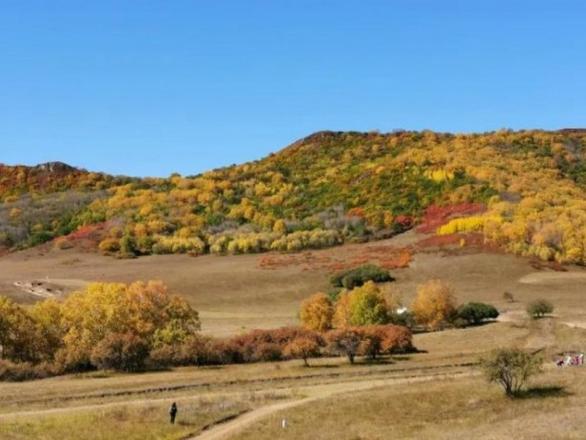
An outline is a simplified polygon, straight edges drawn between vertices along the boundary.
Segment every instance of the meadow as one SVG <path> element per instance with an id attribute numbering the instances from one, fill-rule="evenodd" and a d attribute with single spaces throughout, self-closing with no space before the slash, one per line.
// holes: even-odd
<path id="1" fill-rule="evenodd" d="M 472 247 L 418 247 L 407 267 L 391 270 L 397 280 L 382 287 L 400 292 L 406 305 L 413 299 L 417 284 L 432 278 L 443 278 L 453 285 L 459 302 L 480 301 L 495 304 L 501 313 L 499 321 L 479 326 L 415 334 L 413 341 L 420 352 L 383 358 L 373 362 L 361 358 L 352 366 L 343 357 L 311 359 L 309 369 L 299 360 L 252 364 L 173 368 L 163 371 L 127 374 L 104 371 L 61 376 L 38 381 L 0 384 L 0 437 L 9 439 L 36 438 L 54 439 L 93 438 L 105 439 L 130 438 L 389 438 L 445 438 L 450 431 L 456 437 L 502 438 L 517 425 L 523 427 L 525 438 L 540 438 L 536 427 L 555 407 L 557 438 L 580 438 L 583 383 L 580 369 L 551 369 L 555 355 L 565 350 L 584 350 L 586 313 L 583 304 L 583 283 L 586 271 L 579 267 L 549 267 L 533 260 Z M 332 270 L 367 261 L 379 262 L 379 257 L 420 243 L 427 236 L 412 231 L 387 240 L 314 251 L 309 253 L 190 257 L 182 255 L 154 256 L 123 260 L 78 251 L 39 247 L 0 257 L 0 282 L 4 291 L 24 305 L 40 299 L 14 285 L 15 281 L 42 280 L 66 295 L 92 281 L 132 281 L 138 279 L 163 279 L 173 292 L 184 296 L 201 314 L 202 332 L 214 335 L 234 335 L 253 328 L 269 328 L 298 323 L 299 301 L 318 290 L 326 290 Z M 478 372 L 478 360 L 494 348 L 515 346 L 531 350 L 544 350 L 547 372 L 530 385 L 535 389 L 524 399 L 509 401 L 496 386 L 487 384 Z M 539 297 L 548 297 L 556 306 L 554 317 L 531 322 L 525 315 L 525 303 Z M 180 413 L 176 426 L 168 423 L 167 409 L 173 400 L 179 403 Z M 505 290 L 514 294 L 513 303 L 503 297 Z M 281 419 L 288 419 L 288 429 L 281 430 Z"/>

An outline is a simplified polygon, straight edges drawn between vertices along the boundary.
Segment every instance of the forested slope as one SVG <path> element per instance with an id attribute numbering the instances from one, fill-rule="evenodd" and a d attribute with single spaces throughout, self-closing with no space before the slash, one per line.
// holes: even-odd
<path id="1" fill-rule="evenodd" d="M 489 241 L 512 252 L 565 262 L 585 263 L 586 256 L 586 131 L 578 130 L 512 132 L 504 131 L 478 134 L 454 134 L 406 131 L 390 133 L 320 132 L 303 139 L 263 160 L 211 171 L 192 177 L 173 176 L 163 179 L 126 180 L 93 173 L 68 174 L 53 185 L 12 186 L 5 178 L 5 169 L 0 169 L 0 211 L 5 243 L 14 246 L 34 243 L 75 231 L 72 235 L 56 241 L 59 246 L 74 245 L 77 239 L 91 237 L 103 252 L 125 256 L 155 253 L 258 252 L 271 249 L 290 250 L 328 246 L 350 240 L 361 240 L 387 236 L 404 230 L 431 216 L 438 215 L 441 221 L 431 223 L 438 234 L 480 232 Z M 26 209 L 14 210 L 23 198 L 49 199 L 73 193 L 84 199 L 65 216 L 28 224 L 25 238 L 11 236 L 10 227 L 20 224 Z"/>

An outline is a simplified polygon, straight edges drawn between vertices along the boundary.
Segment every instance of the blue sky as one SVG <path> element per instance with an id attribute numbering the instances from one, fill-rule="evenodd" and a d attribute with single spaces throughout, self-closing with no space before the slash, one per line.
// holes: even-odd
<path id="1" fill-rule="evenodd" d="M 263 157 L 316 130 L 429 129 L 444 131 L 483 131 L 504 128 L 553 128 L 585 126 L 586 105 L 586 1 L 446 0 L 328 1 L 312 0 L 168 1 L 100 0 L 95 2 L 3 0 L 0 6 L 0 162 L 32 164 L 56 159 L 90 169 L 122 174 L 166 176 L 175 171 L 186 174 Z"/>

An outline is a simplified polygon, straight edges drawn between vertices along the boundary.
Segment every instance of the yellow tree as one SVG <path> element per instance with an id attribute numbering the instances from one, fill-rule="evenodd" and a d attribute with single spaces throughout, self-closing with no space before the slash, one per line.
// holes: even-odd
<path id="1" fill-rule="evenodd" d="M 390 309 L 385 296 L 373 281 L 369 281 L 362 286 L 341 294 L 338 299 L 335 310 L 333 320 L 334 327 L 339 328 L 344 328 L 352 326 L 358 326 L 380 324 L 384 324 L 388 322 L 390 313 Z"/>
<path id="2" fill-rule="evenodd" d="M 436 279 L 437 280 L 431 280 L 423 284 L 418 286 L 416 297 L 412 305 L 412 311 L 417 322 L 418 323 L 425 326 L 430 329 L 437 329 L 452 318 L 456 310 L 456 303 L 452 287 L 444 281 Z"/>
<path id="3" fill-rule="evenodd" d="M 334 311 L 332 303 L 330 299 L 326 294 L 320 292 L 313 295 L 302 302 L 300 309 L 300 318 L 304 326 L 309 329 L 322 332 L 332 328 L 332 322 Z"/>

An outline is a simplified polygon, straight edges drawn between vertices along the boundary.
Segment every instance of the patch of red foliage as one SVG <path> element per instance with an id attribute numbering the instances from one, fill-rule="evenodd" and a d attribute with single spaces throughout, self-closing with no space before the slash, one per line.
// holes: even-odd
<path id="1" fill-rule="evenodd" d="M 487 242 L 481 233 L 459 233 L 440 236 L 431 236 L 416 243 L 413 248 L 415 252 L 437 251 L 431 248 L 440 248 L 445 255 L 456 255 L 464 253 L 477 252 L 504 253 L 503 249 L 493 243 Z"/>
<path id="2" fill-rule="evenodd" d="M 401 226 L 405 229 L 406 229 L 410 228 L 413 224 L 415 219 L 411 216 L 405 215 L 398 215 L 395 219 L 395 223 Z"/>
<path id="3" fill-rule="evenodd" d="M 365 210 L 363 208 L 359 207 L 354 207 L 356 208 L 352 208 L 347 212 L 346 216 L 349 217 L 356 217 L 364 219 L 366 216 Z"/>
<path id="4" fill-rule="evenodd" d="M 393 246 L 377 245 L 348 248 L 341 252 L 335 250 L 321 251 L 316 252 L 312 251 L 299 254 L 271 254 L 260 256 L 258 260 L 258 268 L 270 270 L 295 266 L 300 266 L 303 271 L 325 270 L 332 273 L 350 269 L 366 264 L 375 264 L 388 269 L 395 269 L 408 267 L 412 259 L 412 250 L 408 248 L 397 248 Z"/>
<path id="5" fill-rule="evenodd" d="M 112 222 L 104 222 L 95 224 L 82 226 L 75 231 L 66 236 L 57 238 L 55 241 L 56 246 L 61 249 L 76 248 L 84 250 L 95 250 L 100 242 L 105 236 L 107 232 L 112 226 Z"/>
<path id="6" fill-rule="evenodd" d="M 436 247 L 466 246 L 484 246 L 484 238 L 482 234 L 478 233 L 458 233 L 454 234 L 442 235 L 440 236 L 436 235 L 423 239 L 416 244 L 416 248 L 421 249 Z"/>
<path id="7" fill-rule="evenodd" d="M 380 264 L 382 268 L 388 269 L 392 269 L 407 268 L 411 262 L 413 257 L 412 252 L 410 249 L 405 248 L 400 250 L 399 254 L 397 256 L 382 260 L 380 260 Z"/>
<path id="8" fill-rule="evenodd" d="M 539 270 L 545 270 L 547 269 L 560 272 L 566 272 L 569 270 L 561 264 L 555 261 L 543 261 L 536 258 L 532 258 L 529 263 L 534 269 Z"/>
<path id="9" fill-rule="evenodd" d="M 481 213 L 486 211 L 486 205 L 479 203 L 460 203 L 462 204 L 446 205 L 447 206 L 430 205 L 426 210 L 420 225 L 417 229 L 417 232 L 424 233 L 431 233 L 454 217 L 468 216 Z"/>

